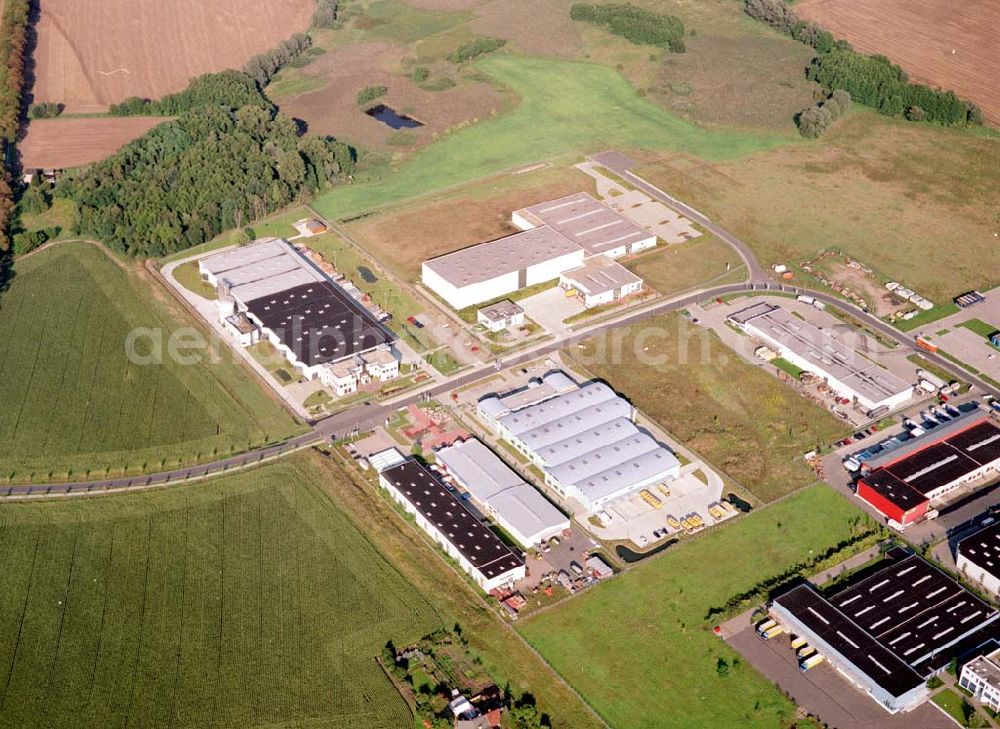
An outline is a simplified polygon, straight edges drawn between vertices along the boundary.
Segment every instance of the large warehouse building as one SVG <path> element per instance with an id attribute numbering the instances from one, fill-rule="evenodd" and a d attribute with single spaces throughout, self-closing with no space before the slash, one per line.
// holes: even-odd
<path id="1" fill-rule="evenodd" d="M 671 451 L 634 425 L 634 408 L 604 383 L 595 382 L 573 388 L 513 410 L 511 400 L 493 396 L 480 401 L 479 413 L 499 435 L 543 470 L 547 484 L 562 496 L 575 500 L 590 514 L 608 503 L 644 489 L 671 481 L 679 475 L 680 463 Z"/>
<path id="2" fill-rule="evenodd" d="M 470 494 L 475 504 L 491 517 L 524 548 L 531 548 L 570 528 L 570 520 L 535 488 L 526 482 L 478 439 L 470 438 L 435 452 L 437 460 L 453 480 Z"/>
<path id="3" fill-rule="evenodd" d="M 956 565 L 959 571 L 974 581 L 979 583 L 993 596 L 1000 597 L 1000 521 L 995 521 L 990 525 L 963 539 L 958 543 L 956 553 Z"/>
<path id="4" fill-rule="evenodd" d="M 847 678 L 867 692 L 890 713 L 912 709 L 928 697 L 927 679 L 944 669 L 952 659 L 991 639 L 998 613 L 954 580 L 918 556 L 897 548 L 887 555 L 892 560 L 888 566 L 828 597 L 821 596 L 810 584 L 801 584 L 774 599 L 770 611 L 786 630 L 806 640 Z"/>
<path id="5" fill-rule="evenodd" d="M 642 289 L 642 280 L 612 259 L 632 254 L 656 245 L 656 237 L 586 193 L 577 194 L 513 212 L 512 221 L 522 232 L 466 248 L 425 261 L 422 266 L 422 282 L 456 310 L 499 298 L 533 285 L 558 279 L 564 288 L 578 291 L 588 307 L 622 298 Z M 588 269 L 584 267 L 587 261 L 593 262 Z"/>
<path id="6" fill-rule="evenodd" d="M 879 456 L 865 461 L 856 486 L 856 494 L 884 515 L 893 527 L 902 528 L 923 518 L 934 502 L 940 501 L 958 489 L 987 475 L 1000 471 L 1000 430 L 985 412 L 977 409 Z"/>
<path id="7" fill-rule="evenodd" d="M 387 453 L 373 454 L 372 461 L 383 465 L 378 477 L 381 485 L 408 513 L 414 516 L 417 525 L 431 536 L 472 578 L 486 592 L 510 586 L 526 576 L 526 568 L 523 559 L 504 544 L 494 532 L 482 524 L 440 480 L 423 464 L 411 458 L 404 458 L 391 450 Z"/>
<path id="8" fill-rule="evenodd" d="M 838 394 L 855 402 L 869 412 L 884 408 L 893 409 L 907 402 L 913 396 L 913 387 L 840 341 L 836 337 L 799 318 L 779 306 L 767 303 L 758 303 L 730 315 L 729 321 L 774 350 L 778 355 L 800 368 L 821 377 Z"/>
<path id="9" fill-rule="evenodd" d="M 244 343 L 254 342 L 255 332 L 273 344 L 308 379 L 318 378 L 327 385 L 342 391 L 345 368 L 337 365 L 348 364 L 351 371 L 368 372 L 377 379 L 385 379 L 384 372 L 396 369 L 386 367 L 385 356 L 372 356 L 377 351 L 389 354 L 396 337 L 361 304 L 307 261 L 287 241 L 271 238 L 200 259 L 199 268 L 203 279 L 217 288 L 220 319 Z"/>

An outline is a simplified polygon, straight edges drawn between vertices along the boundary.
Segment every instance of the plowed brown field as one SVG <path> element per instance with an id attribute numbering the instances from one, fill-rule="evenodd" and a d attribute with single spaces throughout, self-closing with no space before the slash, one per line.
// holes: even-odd
<path id="1" fill-rule="evenodd" d="M 914 81 L 953 90 L 962 98 L 975 102 L 982 108 L 987 119 L 996 124 L 1000 123 L 1000 35 L 1000 0 L 971 0 L 967 2 L 941 2 L 937 0 L 804 0 L 795 4 L 796 13 L 803 19 L 814 22 L 841 38 L 847 38 L 859 51 L 883 54 L 906 70 Z"/>
<path id="2" fill-rule="evenodd" d="M 81 118 L 38 120 L 30 122 L 26 135 L 18 146 L 21 156 L 21 164 L 25 169 L 44 168 L 64 169 L 81 166 L 104 159 L 129 142 L 144 134 L 150 129 L 165 121 L 166 117 L 85 117 Z"/>
<path id="3" fill-rule="evenodd" d="M 36 52 L 36 79 L 33 91 L 36 101 L 65 103 L 69 112 L 97 112 L 132 95 L 153 98 L 182 89 L 195 75 L 241 66 L 251 56 L 272 47 L 295 32 L 307 29 L 315 4 L 312 0 L 42 0 Z"/>

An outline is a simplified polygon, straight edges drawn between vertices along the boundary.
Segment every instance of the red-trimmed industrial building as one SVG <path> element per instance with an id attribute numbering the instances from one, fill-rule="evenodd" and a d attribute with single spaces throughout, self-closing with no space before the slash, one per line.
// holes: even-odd
<path id="1" fill-rule="evenodd" d="M 878 457 L 862 463 L 862 474 L 857 483 L 857 495 L 884 515 L 892 526 L 902 528 L 923 519 L 933 504 L 957 489 L 990 473 L 1000 473 L 1000 430 L 985 411 L 976 410 Z"/>

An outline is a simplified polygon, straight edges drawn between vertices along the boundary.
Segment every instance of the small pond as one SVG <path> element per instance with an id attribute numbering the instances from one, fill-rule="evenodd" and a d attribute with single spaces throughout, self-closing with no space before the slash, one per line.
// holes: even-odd
<path id="1" fill-rule="evenodd" d="M 422 123 L 405 115 L 399 114 L 393 109 L 383 104 L 379 104 L 368 109 L 365 113 L 370 116 L 394 129 L 415 128 L 424 126 Z"/>
<path id="2" fill-rule="evenodd" d="M 365 282 L 371 284 L 375 283 L 379 280 L 368 267 L 364 266 L 358 266 L 357 270 L 359 274 Z"/>

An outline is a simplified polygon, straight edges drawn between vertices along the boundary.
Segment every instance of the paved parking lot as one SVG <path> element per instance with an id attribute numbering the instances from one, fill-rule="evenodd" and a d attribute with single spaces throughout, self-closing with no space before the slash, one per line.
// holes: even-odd
<path id="1" fill-rule="evenodd" d="M 567 296 L 565 291 L 558 287 L 553 287 L 532 296 L 522 299 L 517 303 L 525 310 L 526 316 L 550 333 L 558 335 L 569 332 L 569 327 L 564 324 L 565 319 L 584 311 L 585 307 L 581 299 Z"/>
<path id="2" fill-rule="evenodd" d="M 795 653 L 791 648 L 788 635 L 783 634 L 766 642 L 755 634 L 747 613 L 726 625 L 734 631 L 725 640 L 759 671 L 791 696 L 795 703 L 811 714 L 817 716 L 831 728 L 842 729 L 954 729 L 956 724 L 930 701 L 926 702 L 908 713 L 892 715 L 887 712 L 865 692 L 852 683 L 827 661 L 806 672 L 799 669 Z"/>

